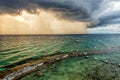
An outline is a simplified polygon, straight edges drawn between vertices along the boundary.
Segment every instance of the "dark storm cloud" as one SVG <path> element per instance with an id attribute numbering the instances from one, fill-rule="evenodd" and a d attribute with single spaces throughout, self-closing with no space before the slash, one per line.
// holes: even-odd
<path id="1" fill-rule="evenodd" d="M 55 12 L 56 14 L 56 16 L 66 19 L 74 21 L 87 21 L 92 23 L 92 27 L 96 27 L 96 25 L 106 24 L 111 22 L 112 21 L 116 23 L 119 23 L 119 21 L 113 21 L 113 19 L 120 18 L 119 13 L 120 13 L 120 9 L 119 8 L 116 10 L 112 10 L 112 8 L 114 8 L 112 4 L 112 3 L 116 2 L 120 2 L 120 0 L 0 0 L 0 14 L 20 14 L 22 10 L 25 10 L 30 13 L 34 13 L 33 14 L 37 13 L 37 9 L 41 9 L 42 8 L 46 10 L 51 10 Z"/>
<path id="2" fill-rule="evenodd" d="M 54 0 L 0 0 L 0 14 L 21 14 L 19 13 L 23 10 L 25 10 L 31 13 L 37 13 L 36 9 L 42 8 L 46 10 L 50 10 L 48 9 L 55 11 L 58 17 L 66 18 L 67 19 L 80 21 L 84 21 L 85 20 L 86 22 L 89 17 L 90 19 L 91 13 L 90 11 L 92 11 L 88 9 L 89 5 L 88 6 L 81 3 L 85 3 L 85 1 L 88 5 L 89 0 L 83 1 L 85 0 L 77 0 L 79 1 L 75 0 L 76 1 L 72 0 L 60 0 L 62 1 Z M 97 0 L 92 0 L 95 1 Z M 78 5 L 77 3 L 78 1 Z M 91 5 L 90 6 L 91 8 Z"/>
<path id="3" fill-rule="evenodd" d="M 0 0 L 0 13 L 3 14 L 19 14 L 22 10 L 26 10 L 31 13 L 34 12 L 35 14 L 37 6 L 38 5 L 28 2 L 28 0 Z"/>

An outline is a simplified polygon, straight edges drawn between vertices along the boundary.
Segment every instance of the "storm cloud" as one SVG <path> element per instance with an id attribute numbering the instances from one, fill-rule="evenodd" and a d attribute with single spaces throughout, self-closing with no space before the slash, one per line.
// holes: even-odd
<path id="1" fill-rule="evenodd" d="M 43 9 L 47 11 L 51 11 L 55 12 L 55 13 L 57 17 L 66 19 L 72 21 L 89 22 L 91 23 L 90 27 L 96 27 L 97 25 L 101 25 L 111 23 L 116 24 L 120 23 L 120 14 L 119 16 L 120 10 L 119 6 L 117 6 L 120 4 L 120 0 L 0 0 L 0 14 L 8 14 L 15 15 L 22 14 L 20 13 L 24 10 L 32 14 L 36 14 L 39 13 L 38 9 Z M 117 3 L 118 5 L 116 5 Z"/>

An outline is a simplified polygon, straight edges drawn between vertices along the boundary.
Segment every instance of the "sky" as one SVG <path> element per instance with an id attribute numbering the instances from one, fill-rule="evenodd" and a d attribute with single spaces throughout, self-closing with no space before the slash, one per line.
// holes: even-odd
<path id="1" fill-rule="evenodd" d="M 120 32 L 120 0 L 0 0 L 0 34 L 103 34 L 101 33 L 106 34 L 119 34 Z"/>

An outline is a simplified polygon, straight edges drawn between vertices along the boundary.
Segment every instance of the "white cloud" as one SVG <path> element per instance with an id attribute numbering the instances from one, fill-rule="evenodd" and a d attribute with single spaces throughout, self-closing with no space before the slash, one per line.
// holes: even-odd
<path id="1" fill-rule="evenodd" d="M 106 33 L 117 34 L 119 33 L 120 35 L 120 24 L 113 24 L 115 25 L 112 24 L 110 25 L 99 26 L 95 28 L 90 28 L 88 29 L 89 33 L 101 33 L 99 34 L 103 33 L 102 34 Z"/>

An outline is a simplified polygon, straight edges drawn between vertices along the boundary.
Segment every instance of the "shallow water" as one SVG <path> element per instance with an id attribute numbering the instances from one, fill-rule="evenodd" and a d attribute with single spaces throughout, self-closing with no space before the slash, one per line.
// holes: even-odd
<path id="1" fill-rule="evenodd" d="M 120 80 L 120 66 L 117 65 L 120 63 L 119 59 L 120 61 L 120 54 L 118 53 L 113 54 L 115 53 L 111 54 L 95 55 L 89 56 L 88 58 L 82 57 L 77 57 L 66 59 L 60 62 L 54 64 L 43 69 L 40 69 L 40 70 L 30 74 L 21 79 L 22 80 L 31 80 L 29 79 L 38 80 Z M 43 76 L 38 75 L 40 74 L 43 74 Z M 108 61 L 109 62 L 104 62 L 104 61 Z M 94 59 L 95 57 L 96 59 L 96 60 Z"/>
<path id="2" fill-rule="evenodd" d="M 103 50 L 112 50 L 116 49 L 116 52 L 119 53 L 120 51 L 120 35 L 55 35 L 43 36 L 37 35 L 35 36 L 0 36 L 0 71 L 2 71 L 4 70 L 9 69 L 4 66 L 8 65 L 20 62 L 21 61 L 30 58 L 39 58 L 45 55 L 57 53 L 55 52 L 74 52 L 78 51 L 82 52 L 86 51 Z"/>

